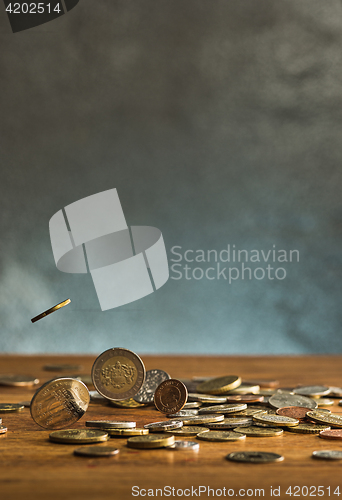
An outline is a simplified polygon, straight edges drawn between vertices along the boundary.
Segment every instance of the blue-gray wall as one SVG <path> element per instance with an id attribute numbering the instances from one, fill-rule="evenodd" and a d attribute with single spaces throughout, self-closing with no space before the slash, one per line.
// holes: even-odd
<path id="1" fill-rule="evenodd" d="M 265 353 L 342 352 L 341 262 L 342 58 L 342 2 L 335 0 L 245 0 L 241 3 L 234 0 L 128 0 L 106 1 L 82 0 L 70 13 L 39 27 L 14 34 L 0 5 L 0 155 L 1 251 L 0 272 L 0 345 L 3 352 L 99 352 L 113 346 L 123 346 L 138 352 Z M 90 276 L 70 275 L 57 271 L 49 242 L 48 221 L 56 211 L 78 199 L 116 187 L 129 225 L 153 225 L 162 230 L 168 253 L 174 245 L 185 249 L 221 250 L 232 244 L 238 249 L 299 249 L 300 261 L 283 264 L 288 276 L 283 280 L 200 280 L 172 279 L 155 294 L 117 309 L 101 312 Z M 30 318 L 69 296 L 73 302 L 67 308 L 32 325 Z M 199 263 L 204 270 L 211 264 Z"/>

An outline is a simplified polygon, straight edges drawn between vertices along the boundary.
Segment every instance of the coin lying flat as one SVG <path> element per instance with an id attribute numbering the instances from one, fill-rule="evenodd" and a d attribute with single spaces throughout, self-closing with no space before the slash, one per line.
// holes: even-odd
<path id="1" fill-rule="evenodd" d="M 199 414 L 218 413 L 224 414 L 227 413 L 233 413 L 241 411 L 247 409 L 247 404 L 225 404 L 221 405 L 217 405 L 199 408 Z"/>
<path id="2" fill-rule="evenodd" d="M 317 404 L 314 399 L 299 395 L 295 395 L 287 392 L 278 392 L 272 396 L 269 401 L 270 406 L 277 409 L 283 407 L 294 406 L 307 407 L 313 409 L 317 409 Z"/>
<path id="3" fill-rule="evenodd" d="M 0 385 L 7 386 L 15 386 L 22 387 L 26 386 L 28 387 L 36 385 L 39 383 L 39 379 L 35 377 L 27 375 L 4 374 L 0 374 Z"/>
<path id="4" fill-rule="evenodd" d="M 325 425 L 321 425 L 306 423 L 302 423 L 295 427 L 289 427 L 285 430 L 296 433 L 311 434 L 319 434 L 321 431 L 330 429 L 330 427 Z"/>
<path id="5" fill-rule="evenodd" d="M 123 400 L 131 398 L 137 394 L 142 386 L 145 378 L 145 367 L 140 357 L 131 351 L 123 348 L 112 348 L 103 352 L 95 361 L 92 368 L 92 378 L 95 389 L 103 396 L 111 400 Z"/>
<path id="6" fill-rule="evenodd" d="M 298 395 L 314 397 L 317 396 L 322 396 L 326 395 L 330 393 L 330 387 L 324 386 L 302 386 L 294 389 L 293 388 L 293 393 Z"/>
<path id="7" fill-rule="evenodd" d="M 47 429 L 61 429 L 67 427 L 76 422 L 83 416 L 88 407 L 90 399 L 89 392 L 86 386 L 80 381 L 69 378 L 58 378 L 47 382 L 36 392 L 31 401 L 30 410 L 33 420 L 40 426 Z"/>
<path id="8" fill-rule="evenodd" d="M 234 395 L 234 394 L 238 395 L 238 394 L 242 395 L 255 394 L 259 394 L 260 390 L 260 386 L 258 385 L 241 384 L 241 385 L 233 390 L 229 391 L 229 395 Z"/>
<path id="9" fill-rule="evenodd" d="M 342 397 L 342 388 L 340 387 L 330 387 L 329 397 L 335 397 L 339 398 Z"/>
<path id="10" fill-rule="evenodd" d="M 160 432 L 177 429 L 183 427 L 183 422 L 178 420 L 179 421 L 173 420 L 166 420 L 166 421 L 150 423 L 143 426 L 151 432 Z"/>
<path id="11" fill-rule="evenodd" d="M 177 436 L 179 435 L 188 437 L 197 436 L 199 433 L 204 432 L 208 432 L 209 430 L 210 429 L 198 426 L 183 426 L 177 429 L 169 430 L 165 431 L 172 434 L 173 434 Z"/>
<path id="12" fill-rule="evenodd" d="M 319 451 L 314 451 L 312 455 L 313 458 L 331 460 L 337 460 L 342 459 L 342 451 L 338 450 L 321 450 Z"/>
<path id="13" fill-rule="evenodd" d="M 105 432 L 107 432 L 109 436 L 114 437 L 126 437 L 144 435 L 150 434 L 148 429 L 140 428 L 119 428 L 115 429 L 111 428 L 113 429 L 106 429 Z"/>
<path id="14" fill-rule="evenodd" d="M 279 382 L 278 380 L 262 379 L 258 379 L 256 380 L 248 380 L 250 381 L 243 380 L 242 382 L 243 384 L 254 385 L 258 385 L 263 389 L 268 389 L 266 388 L 272 389 L 276 388 L 279 386 Z"/>
<path id="15" fill-rule="evenodd" d="M 296 419 L 300 421 L 302 420 L 306 420 L 306 413 L 312 409 L 306 407 L 288 406 L 290 407 L 285 407 L 277 409 L 276 414 L 278 415 L 290 417 Z"/>
<path id="16" fill-rule="evenodd" d="M 280 462 L 284 460 L 284 457 L 278 454 L 269 452 L 253 451 L 245 451 L 241 452 L 233 452 L 226 456 L 226 459 L 239 462 L 258 463 Z"/>
<path id="17" fill-rule="evenodd" d="M 241 394 L 237 394 L 235 395 L 227 395 L 227 403 L 239 403 L 237 402 L 244 403 L 248 403 L 263 402 L 264 400 L 264 396 L 247 394 L 245 395 Z"/>
<path id="18" fill-rule="evenodd" d="M 0 425 L 0 434 L 3 434 L 7 432 L 7 428 L 4 426 Z"/>
<path id="19" fill-rule="evenodd" d="M 31 401 L 30 401 L 26 400 L 28 401 L 24 401 L 17 403 L 20 405 L 25 407 L 30 408 Z"/>
<path id="20" fill-rule="evenodd" d="M 176 413 L 166 415 L 168 416 L 166 417 L 173 419 L 171 418 L 182 416 L 191 416 L 198 415 L 198 410 L 196 409 L 189 409 L 185 410 L 183 409 Z"/>
<path id="21" fill-rule="evenodd" d="M 333 414 L 325 413 L 318 411 L 310 411 L 308 412 L 307 413 L 307 417 L 314 421 L 319 423 L 324 424 L 335 427 L 342 428 L 342 416 L 337 414 Z"/>
<path id="22" fill-rule="evenodd" d="M 95 421 L 86 421 L 85 425 L 88 427 L 92 427 L 104 429 L 117 428 L 132 428 L 136 427 L 136 422 L 130 421 L 121 421 L 101 420 L 97 420 Z"/>
<path id="23" fill-rule="evenodd" d="M 208 423 L 206 424 L 209 429 L 214 430 L 230 430 L 235 428 L 239 426 L 246 426 L 253 425 L 254 422 L 253 422 L 252 418 L 238 419 L 225 418 L 225 419 L 220 422 L 212 423 Z"/>
<path id="24" fill-rule="evenodd" d="M 222 441 L 235 441 L 242 440 L 246 438 L 246 435 L 241 433 L 237 433 L 233 431 L 218 431 L 210 430 L 209 432 L 205 432 L 197 434 L 197 439 L 209 441 L 221 442 Z"/>
<path id="25" fill-rule="evenodd" d="M 162 370 L 155 369 L 153 370 L 148 370 L 146 373 L 146 377 L 144 382 L 141 388 L 138 393 L 134 396 L 134 400 L 139 403 L 152 404 L 154 401 L 154 395 L 157 388 L 163 381 L 171 379 L 170 375 L 166 372 Z"/>
<path id="26" fill-rule="evenodd" d="M 83 367 L 81 365 L 75 364 L 67 364 L 60 363 L 56 364 L 48 364 L 43 366 L 43 369 L 47 371 L 53 371 L 60 372 L 65 371 L 71 373 L 75 371 L 75 372 L 81 370 Z"/>
<path id="27" fill-rule="evenodd" d="M 173 420 L 181 420 L 183 423 L 183 425 L 193 425 L 206 424 L 212 422 L 219 422 L 223 420 L 224 420 L 224 415 L 216 414 L 210 414 L 206 415 L 202 415 L 185 417 L 177 417 Z"/>
<path id="28" fill-rule="evenodd" d="M 189 402 L 193 402 L 208 403 L 212 404 L 217 403 L 225 403 L 228 399 L 224 396 L 217 396 L 206 394 L 192 393 L 188 393 L 188 398 Z"/>
<path id="29" fill-rule="evenodd" d="M 291 427 L 299 425 L 299 421 L 300 420 L 289 417 L 278 415 L 271 415 L 264 413 L 258 413 L 253 416 L 253 420 L 255 420 L 259 422 L 267 424 L 271 424 L 275 426 L 282 426 Z"/>
<path id="30" fill-rule="evenodd" d="M 199 393 L 210 394 L 221 394 L 233 390 L 241 385 L 241 378 L 236 376 L 225 376 L 223 377 L 219 377 L 207 380 L 199 384 L 196 389 Z"/>
<path id="31" fill-rule="evenodd" d="M 120 408 L 137 408 L 146 406 L 146 404 L 136 402 L 133 398 L 128 398 L 130 399 L 127 399 L 119 401 L 119 400 L 114 401 L 106 400 L 109 401 L 109 405 L 112 406 Z"/>
<path id="32" fill-rule="evenodd" d="M 171 449 L 183 451 L 198 451 L 199 449 L 199 443 L 198 443 L 191 441 L 176 440 L 173 445 L 169 446 L 168 449 Z"/>
<path id="33" fill-rule="evenodd" d="M 153 435 L 139 436 L 132 437 L 127 440 L 127 446 L 133 448 L 146 449 L 167 447 L 173 445 L 175 441 L 174 435 L 162 434 L 151 434 Z"/>
<path id="34" fill-rule="evenodd" d="M 315 398 L 315 400 L 319 408 L 321 407 L 328 406 L 332 406 L 334 405 L 334 401 L 330 399 L 324 398 Z"/>
<path id="35" fill-rule="evenodd" d="M 260 427 L 256 426 L 252 425 L 254 426 L 243 427 L 243 426 L 235 428 L 234 430 L 235 432 L 244 434 L 248 436 L 257 437 L 270 437 L 279 436 L 283 434 L 283 430 L 281 429 L 269 427 Z"/>
<path id="36" fill-rule="evenodd" d="M 71 303 L 71 299 L 67 299 L 62 302 L 45 311 L 42 313 L 31 319 L 32 324 L 33 323 L 37 321 L 58 310 Z"/>
<path id="37" fill-rule="evenodd" d="M 168 414 L 175 413 L 181 410 L 184 406 L 187 401 L 188 394 L 185 385 L 180 381 L 176 379 L 170 379 L 162 382 L 157 388 L 154 395 L 154 402 L 157 409 L 162 412 Z"/>
<path id="38" fill-rule="evenodd" d="M 20 410 L 24 409 L 24 405 L 20 404 L 2 403 L 0 405 L 0 413 L 4 413 L 20 411 Z"/>
<path id="39" fill-rule="evenodd" d="M 113 456 L 119 453 L 119 449 L 112 447 L 101 445 L 93 445 L 91 446 L 85 446 L 78 448 L 75 449 L 73 453 L 78 456 L 95 457 L 108 457 Z"/>
<path id="40" fill-rule="evenodd" d="M 189 402 L 186 402 L 183 408 L 184 410 L 191 409 L 195 409 L 200 407 L 201 405 L 202 407 L 202 403 L 198 401 L 199 402 L 193 402 L 187 401 Z M 189 398 L 189 395 L 188 396 Z"/>
<path id="41" fill-rule="evenodd" d="M 64 430 L 53 431 L 49 436 L 49 439 L 54 442 L 63 443 L 67 444 L 82 443 L 98 442 L 107 441 L 109 438 L 108 433 L 100 430 L 80 429 L 68 429 Z"/>
<path id="42" fill-rule="evenodd" d="M 327 430 L 324 430 L 319 433 L 319 437 L 323 438 L 323 439 L 342 440 L 342 429 L 331 429 Z"/>

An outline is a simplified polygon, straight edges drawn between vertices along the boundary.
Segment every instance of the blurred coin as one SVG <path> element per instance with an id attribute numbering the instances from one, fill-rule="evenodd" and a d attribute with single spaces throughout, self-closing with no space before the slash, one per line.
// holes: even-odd
<path id="1" fill-rule="evenodd" d="M 95 457 L 104 457 L 113 456 L 119 453 L 119 449 L 112 447 L 101 445 L 93 445 L 91 446 L 85 446 L 78 448 L 75 449 L 73 453 L 78 456 Z"/>
<path id="2" fill-rule="evenodd" d="M 167 417 L 173 419 L 171 418 L 182 416 L 191 416 L 198 415 L 198 410 L 185 410 L 183 409 L 176 413 L 172 414 L 168 414 Z"/>
<path id="3" fill-rule="evenodd" d="M 49 439 L 54 442 L 70 444 L 79 443 L 79 444 L 83 443 L 98 442 L 106 441 L 110 438 L 106 432 L 98 430 L 82 429 L 68 429 L 66 430 L 61 430 L 55 431 L 49 434 Z"/>
<path id="4" fill-rule="evenodd" d="M 312 409 L 305 407 L 292 406 L 288 406 L 290 407 L 285 407 L 277 409 L 276 414 L 278 415 L 290 417 L 296 419 L 300 421 L 302 420 L 306 420 L 306 413 Z"/>
<path id="5" fill-rule="evenodd" d="M 0 413 L 4 413 L 20 411 L 20 410 L 24 409 L 24 406 L 20 404 L 2 403 L 0 405 Z"/>
<path id="6" fill-rule="evenodd" d="M 67 364 L 59 363 L 57 364 L 48 364 L 43 366 L 43 369 L 47 371 L 54 371 L 58 372 L 65 371 L 73 372 L 74 371 L 78 371 L 82 369 L 82 366 L 77 364 Z"/>
<path id="7" fill-rule="evenodd" d="M 279 381 L 277 380 L 261 379 L 257 379 L 255 380 L 242 380 L 242 384 L 251 385 L 258 385 L 261 389 L 265 389 L 269 388 L 270 389 L 274 389 L 278 387 L 279 385 Z"/>
<path id="8" fill-rule="evenodd" d="M 106 432 L 112 437 L 119 437 L 117 436 L 123 437 L 136 436 L 141 435 L 145 435 L 149 434 L 149 430 L 148 429 L 138 428 L 129 428 L 131 429 L 119 428 L 115 429 L 111 428 L 113 429 L 106 429 Z"/>
<path id="9" fill-rule="evenodd" d="M 93 403 L 108 405 L 109 401 L 107 398 L 105 398 L 96 391 L 89 391 L 90 398 L 90 402 Z"/>
<path id="10" fill-rule="evenodd" d="M 104 429 L 117 428 L 132 428 L 136 427 L 136 422 L 130 421 L 123 421 L 101 420 L 95 420 L 93 421 L 86 421 L 85 425 L 88 427 L 92 427 Z"/>
<path id="11" fill-rule="evenodd" d="M 39 379 L 32 376 L 25 375 L 5 374 L 0 374 L 0 385 L 7 386 L 20 386 L 20 387 L 37 385 L 39 383 Z"/>
<path id="12" fill-rule="evenodd" d="M 183 426 L 183 422 L 182 421 L 170 420 L 166 420 L 166 421 L 150 423 L 143 426 L 151 432 L 161 432 L 169 430 L 178 429 L 182 427 Z"/>
<path id="13" fill-rule="evenodd" d="M 95 389 L 103 396 L 111 400 L 123 400 L 128 399 L 136 395 L 142 386 L 145 378 L 145 367 L 140 357 L 133 352 L 123 348 L 111 348 L 102 353 L 95 361 L 92 368 L 92 378 Z"/>
<path id="14" fill-rule="evenodd" d="M 199 408 L 199 414 L 218 413 L 223 413 L 221 414 L 229 413 L 233 413 L 241 411 L 247 409 L 247 404 L 225 404 L 221 405 L 217 405 Z"/>
<path id="15" fill-rule="evenodd" d="M 253 420 L 256 420 L 257 422 L 264 423 L 269 425 L 280 426 L 291 427 L 298 426 L 299 422 L 299 420 L 294 418 L 278 415 L 271 415 L 264 413 L 258 413 L 253 416 Z"/>
<path id="16" fill-rule="evenodd" d="M 340 387 L 330 387 L 329 397 L 335 397 L 339 398 L 342 397 L 342 388 Z"/>
<path id="17" fill-rule="evenodd" d="M 242 440 L 246 438 L 246 435 L 232 431 L 217 431 L 211 430 L 208 432 L 204 432 L 200 433 L 197 435 L 197 439 L 208 441 L 218 442 L 223 441 L 235 441 Z"/>
<path id="18" fill-rule="evenodd" d="M 147 406 L 146 404 L 139 403 L 134 400 L 133 398 L 129 398 L 129 399 L 118 401 L 120 400 L 113 401 L 109 401 L 109 405 L 114 407 L 121 408 L 137 408 Z"/>
<path id="19" fill-rule="evenodd" d="M 259 394 L 260 390 L 260 386 L 258 385 L 254 385 L 242 384 L 241 382 L 241 385 L 233 390 L 229 391 L 229 394 L 239 394 L 243 395 L 254 394 Z"/>
<path id="20" fill-rule="evenodd" d="M 86 374 L 82 374 L 80 375 L 76 375 L 73 377 L 70 378 L 75 378 L 81 381 L 88 386 L 92 386 L 93 384 L 92 380 L 91 375 Z"/>
<path id="21" fill-rule="evenodd" d="M 151 434 L 144 436 L 138 436 L 132 437 L 127 440 L 127 446 L 133 448 L 146 449 L 167 447 L 173 445 L 175 441 L 174 435 L 164 434 Z"/>
<path id="22" fill-rule="evenodd" d="M 233 375 L 234 376 L 226 376 L 210 379 L 201 383 L 197 387 L 197 392 L 207 394 L 211 394 L 218 395 L 232 390 L 240 386 L 241 382 L 241 378 Z"/>
<path id="23" fill-rule="evenodd" d="M 201 402 L 188 402 L 183 406 L 184 410 L 191 409 L 199 408 L 202 404 Z"/>
<path id="24" fill-rule="evenodd" d="M 312 455 L 314 457 L 312 458 L 331 460 L 335 460 L 342 459 L 342 451 L 338 450 L 322 450 L 318 451 L 314 451 Z"/>
<path id="25" fill-rule="evenodd" d="M 342 400 L 340 400 L 338 404 L 340 405 L 338 406 L 342 406 Z"/>
<path id="26" fill-rule="evenodd" d="M 271 396 L 277 392 L 276 389 L 260 389 L 260 392 L 259 390 L 258 395 L 266 397 L 270 397 Z"/>
<path id="27" fill-rule="evenodd" d="M 39 320 L 56 311 L 60 309 L 69 304 L 70 304 L 71 300 L 69 299 L 67 299 L 62 302 L 45 311 L 37 316 L 31 319 L 32 324 L 33 323 Z"/>
<path id="28" fill-rule="evenodd" d="M 168 449 L 171 449 L 185 451 L 198 451 L 199 449 L 199 443 L 198 443 L 191 441 L 176 440 L 173 445 L 169 446 Z"/>
<path id="29" fill-rule="evenodd" d="M 83 416 L 87 409 L 90 401 L 89 391 L 86 386 L 82 382 L 75 379 L 65 378 L 57 378 L 43 384 L 34 395 L 31 401 L 30 410 L 33 420 L 40 426 L 47 429 L 62 429 L 76 422 Z"/>
<path id="30" fill-rule="evenodd" d="M 196 436 L 201 432 L 206 432 L 210 430 L 207 428 L 202 427 L 198 426 L 182 426 L 182 427 L 168 431 L 165 431 L 174 435 L 178 436 L 178 435 L 190 437 L 191 436 Z"/>
<path id="31" fill-rule="evenodd" d="M 314 409 L 317 408 L 317 403 L 312 399 L 304 396 L 291 394 L 287 392 L 278 392 L 270 397 L 269 403 L 272 407 L 277 409 L 282 407 L 295 406 L 306 407 Z"/>
<path id="32" fill-rule="evenodd" d="M 193 402 L 208 403 L 212 404 L 217 403 L 225 403 L 227 400 L 227 398 L 223 396 L 216 396 L 207 394 L 189 393 L 188 398 L 188 400 Z"/>
<path id="33" fill-rule="evenodd" d="M 270 437 L 279 436 L 283 434 L 283 430 L 278 428 L 264 427 L 253 426 L 255 425 L 251 426 L 245 427 L 242 426 L 235 429 L 234 428 L 235 432 L 236 432 L 244 434 L 248 436 L 259 437 Z"/>
<path id="34" fill-rule="evenodd" d="M 180 381 L 176 379 L 170 379 L 162 382 L 157 388 L 154 395 L 154 402 L 157 409 L 162 412 L 168 414 L 175 413 L 181 410 L 184 406 L 187 401 L 188 394 L 185 385 Z"/>
<path id="35" fill-rule="evenodd" d="M 227 395 L 227 403 L 238 403 L 238 402 L 242 403 L 246 403 L 263 402 L 264 398 L 263 396 L 257 395 L 240 395 L 236 394 L 238 395 Z"/>
<path id="36" fill-rule="evenodd" d="M 297 387 L 293 389 L 292 393 L 299 395 L 313 397 L 318 397 L 327 395 L 330 391 L 330 387 L 324 386 L 300 386 L 302 387 Z"/>
<path id="37" fill-rule="evenodd" d="M 246 426 L 253 425 L 253 421 L 252 418 L 240 419 L 234 419 L 226 418 L 220 422 L 212 423 L 208 423 L 206 424 L 209 429 L 214 430 L 228 430 L 233 429 L 239 426 Z"/>
<path id="38" fill-rule="evenodd" d="M 230 414 L 229 416 L 232 418 L 241 418 L 250 417 L 257 413 L 262 412 L 265 410 L 261 407 L 255 408 L 248 407 L 247 409 L 234 413 Z"/>
<path id="39" fill-rule="evenodd" d="M 239 462 L 258 463 L 280 462 L 284 460 L 284 457 L 278 454 L 269 452 L 253 451 L 242 451 L 237 452 L 233 452 L 226 456 L 226 459 Z"/>
<path id="40" fill-rule="evenodd" d="M 152 404 L 154 401 L 154 395 L 157 388 L 163 381 L 171 379 L 170 375 L 164 371 L 156 369 L 152 370 L 147 370 L 145 380 L 141 388 L 138 393 L 134 396 L 134 400 L 139 403 Z"/>
<path id="41" fill-rule="evenodd" d="M 335 427 L 342 428 L 342 415 L 335 414 L 329 413 L 331 414 L 321 412 L 319 411 L 311 411 L 307 412 L 307 417 L 314 421 L 319 423 L 324 424 Z"/>
<path id="42" fill-rule="evenodd" d="M 193 425 L 206 424 L 212 422 L 219 422 L 223 420 L 224 420 L 224 415 L 217 414 L 213 415 L 214 414 L 210 414 L 206 415 L 202 415 L 185 417 L 176 417 L 175 420 L 181 420 L 183 423 L 183 425 Z"/>
<path id="43" fill-rule="evenodd" d="M 22 406 L 27 407 L 29 408 L 31 403 L 31 401 L 24 401 L 17 403 Z"/>
<path id="44" fill-rule="evenodd" d="M 334 405 L 334 401 L 330 399 L 324 398 L 315 398 L 315 400 L 319 408 L 326 406 L 332 406 Z"/>
<path id="45" fill-rule="evenodd" d="M 3 434 L 7 432 L 7 428 L 4 426 L 0 425 L 0 434 Z"/>
<path id="46" fill-rule="evenodd" d="M 319 437 L 323 438 L 323 439 L 342 440 L 342 429 L 331 429 L 327 430 L 323 430 L 319 433 Z"/>
<path id="47" fill-rule="evenodd" d="M 300 423 L 298 426 L 294 427 L 289 427 L 285 430 L 296 433 L 311 434 L 318 434 L 323 430 L 328 430 L 331 428 L 328 426 L 324 425 L 320 425 L 308 423 Z"/>

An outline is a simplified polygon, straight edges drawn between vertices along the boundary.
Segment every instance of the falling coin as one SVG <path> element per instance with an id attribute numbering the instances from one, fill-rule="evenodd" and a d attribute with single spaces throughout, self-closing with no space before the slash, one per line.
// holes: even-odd
<path id="1" fill-rule="evenodd" d="M 69 429 L 65 430 L 60 430 L 50 433 L 49 439 L 54 442 L 69 444 L 79 443 L 79 444 L 83 443 L 98 442 L 107 441 L 109 438 L 108 433 L 103 431 L 98 430 L 78 429 Z"/>
<path id="2" fill-rule="evenodd" d="M 181 381 L 174 379 L 170 379 L 162 382 L 158 387 L 155 392 L 154 397 L 154 402 L 157 409 L 162 412 L 168 414 L 175 413 L 181 410 L 186 402 L 188 394 L 185 385 Z"/>
<path id="3" fill-rule="evenodd" d="M 71 303 L 71 299 L 67 299 L 62 302 L 49 309 L 35 317 L 31 319 L 32 324 L 33 323 L 39 320 L 56 311 Z"/>
<path id="4" fill-rule="evenodd" d="M 119 449 L 112 447 L 101 445 L 95 445 L 91 446 L 86 446 L 74 449 L 74 454 L 78 456 L 95 457 L 108 457 L 116 455 L 119 453 Z"/>
<path id="5" fill-rule="evenodd" d="M 133 448 L 146 449 L 167 447 L 173 445 L 175 441 L 174 435 L 162 434 L 151 434 L 153 435 L 139 436 L 132 437 L 127 440 L 127 446 Z"/>
<path id="6" fill-rule="evenodd" d="M 245 451 L 241 452 L 233 452 L 226 456 L 226 459 L 239 462 L 260 463 L 279 462 L 284 460 L 284 457 L 278 454 L 269 452 L 253 451 Z"/>

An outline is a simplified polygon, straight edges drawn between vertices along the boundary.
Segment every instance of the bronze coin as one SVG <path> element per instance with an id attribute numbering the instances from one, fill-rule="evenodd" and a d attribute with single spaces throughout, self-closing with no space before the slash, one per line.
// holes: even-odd
<path id="1" fill-rule="evenodd" d="M 338 440 L 342 440 L 342 429 L 333 429 L 329 430 L 322 431 L 319 433 L 319 437 L 326 439 Z"/>
<path id="2" fill-rule="evenodd" d="M 162 412 L 168 414 L 175 413 L 181 410 L 184 406 L 187 401 L 188 394 L 185 385 L 181 381 L 174 379 L 170 379 L 162 382 L 157 388 L 155 392 L 154 398 L 154 402 L 157 409 Z"/>
<path id="3" fill-rule="evenodd" d="M 264 398 L 264 396 L 254 395 L 227 395 L 227 403 L 233 403 L 235 402 L 246 403 L 263 402 Z"/>
<path id="4" fill-rule="evenodd" d="M 307 420 L 306 413 L 311 410 L 309 408 L 303 407 L 291 406 L 287 406 L 289 407 L 285 407 L 277 409 L 276 412 L 277 415 L 289 417 L 294 418 L 300 420 Z"/>

